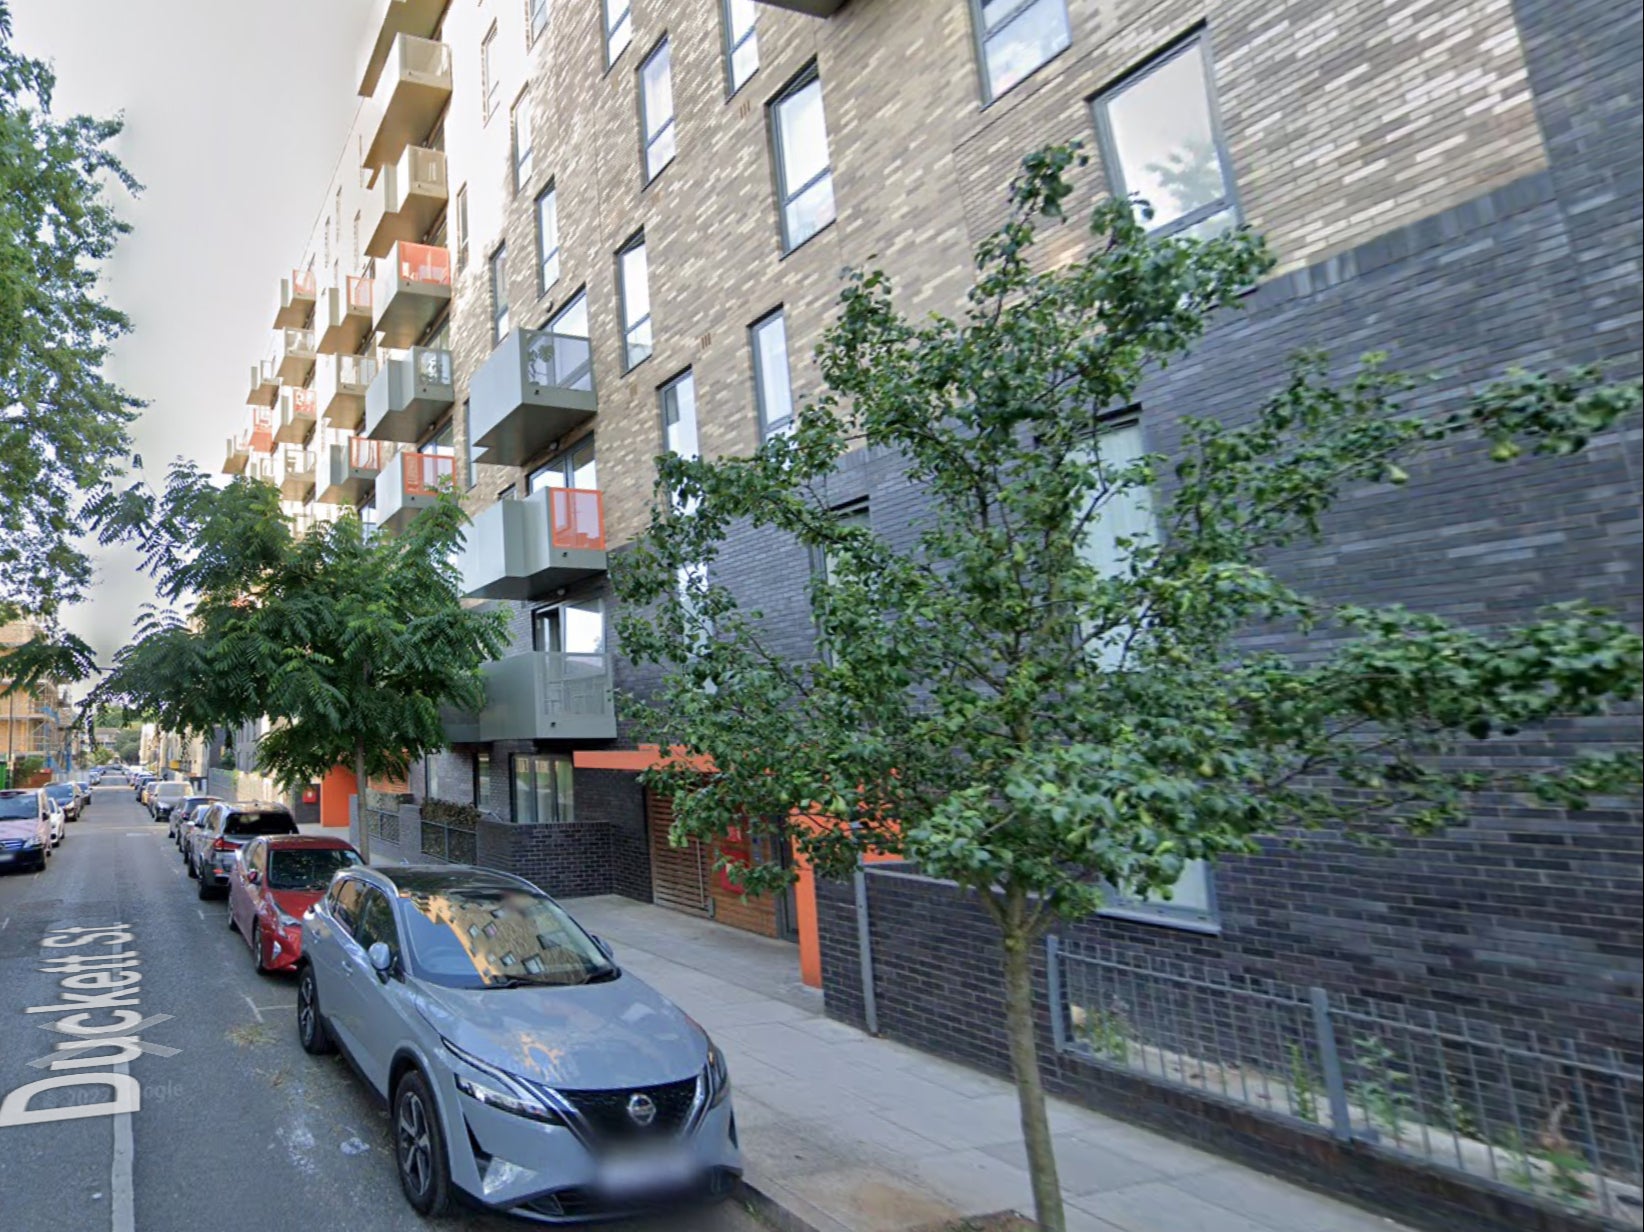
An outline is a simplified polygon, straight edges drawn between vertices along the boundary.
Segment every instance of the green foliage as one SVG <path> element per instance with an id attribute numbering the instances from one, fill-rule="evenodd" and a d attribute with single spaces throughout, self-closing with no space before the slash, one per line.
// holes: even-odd
<path id="1" fill-rule="evenodd" d="M 1314 1124 L 1320 1123 L 1319 1109 L 1321 1096 L 1320 1082 L 1314 1074 L 1305 1052 L 1299 1044 L 1291 1043 L 1288 1047 L 1288 1080 L 1290 1091 L 1290 1100 L 1294 1114 L 1301 1119 Z"/>
<path id="2" fill-rule="evenodd" d="M 1128 1063 L 1131 1040 L 1131 1030 L 1121 1007 L 1116 1006 L 1111 1009 L 1093 1008 L 1087 1010 L 1083 1033 L 1086 1042 L 1097 1056 L 1123 1064 Z"/>
<path id="3" fill-rule="evenodd" d="M 25 612 L 44 625 L 44 637 L 8 655 L 0 676 L 23 683 L 84 677 L 92 667 L 89 647 L 64 633 L 56 620 L 61 607 L 82 598 L 91 579 L 90 563 L 74 541 L 81 529 L 80 494 L 104 486 L 130 449 L 127 427 L 140 405 L 101 373 L 112 343 L 129 330 L 128 318 L 105 302 L 97 285 L 117 240 L 130 229 L 116 216 L 107 194 L 114 185 L 134 194 L 139 187 L 108 148 L 122 128 L 121 121 L 76 116 L 61 120 L 51 111 L 55 77 L 49 66 L 15 51 L 8 5 L 0 0 L 0 509 L 5 509 L 5 534 L 0 535 L 0 625 Z"/>
<path id="4" fill-rule="evenodd" d="M 133 729 L 125 729 L 120 732 L 116 738 L 115 750 L 117 758 L 124 764 L 134 764 L 141 753 L 141 734 L 139 730 Z"/>
<path id="5" fill-rule="evenodd" d="M 480 811 L 471 804 L 444 800 L 430 797 L 422 802 L 420 808 L 420 815 L 425 820 L 471 830 L 476 829 L 481 817 Z"/>
<path id="6" fill-rule="evenodd" d="M 462 540 L 465 515 L 449 493 L 398 536 L 366 536 L 352 515 L 297 539 L 280 513 L 277 492 L 267 484 L 241 477 L 220 490 L 191 463 L 172 467 L 163 495 L 136 488 L 107 501 L 99 510 L 105 539 L 135 540 L 165 599 L 197 595 L 186 615 L 172 610 L 149 610 L 89 704 L 120 703 L 153 711 L 164 730 L 204 734 L 220 726 L 232 730 L 266 715 L 274 724 L 258 743 L 258 769 L 287 787 L 319 779 L 339 763 L 360 768 L 369 776 L 402 778 L 412 760 L 445 747 L 441 708 L 474 709 L 484 700 L 479 665 L 499 655 L 505 644 L 502 614 L 465 610 L 452 557 Z"/>
<path id="7" fill-rule="evenodd" d="M 1364 1111 L 1368 1124 L 1373 1128 L 1384 1128 L 1398 1137 L 1410 1113 L 1410 1100 L 1405 1088 L 1411 1078 L 1396 1064 L 1396 1058 L 1386 1043 L 1379 1036 L 1359 1036 L 1354 1039 L 1353 1061 L 1359 1077 L 1352 1089 L 1354 1099 Z"/>

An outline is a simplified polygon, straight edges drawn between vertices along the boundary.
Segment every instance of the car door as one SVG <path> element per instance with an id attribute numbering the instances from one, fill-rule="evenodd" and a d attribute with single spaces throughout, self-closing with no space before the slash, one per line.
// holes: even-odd
<path id="1" fill-rule="evenodd" d="M 244 938 L 249 942 L 252 935 L 252 925 L 256 915 L 260 886 L 252 884 L 252 873 L 262 867 L 264 846 L 262 840 L 253 840 L 243 849 L 240 860 L 231 873 L 228 895 L 228 906 L 231 917 Z"/>
<path id="2" fill-rule="evenodd" d="M 352 1026 L 356 1013 L 355 986 L 360 977 L 360 964 L 352 955 L 358 948 L 352 935 L 357 925 L 365 884 L 357 878 L 338 878 L 328 892 L 322 921 L 310 944 L 310 931 L 305 927 L 304 952 L 314 969 L 321 1010 L 336 1039 L 358 1060 L 358 1050 Z"/>
<path id="3" fill-rule="evenodd" d="M 386 1096 L 389 1067 L 394 1051 L 405 1034 L 399 1011 L 399 999 L 403 996 L 404 982 L 392 975 L 382 978 L 370 964 L 369 950 L 377 941 L 387 945 L 397 967 L 400 956 L 400 940 L 391 902 L 379 887 L 367 886 L 364 890 L 350 960 L 357 964 L 351 980 L 356 1015 L 351 1026 L 358 1042 L 354 1058 L 377 1091 Z"/>

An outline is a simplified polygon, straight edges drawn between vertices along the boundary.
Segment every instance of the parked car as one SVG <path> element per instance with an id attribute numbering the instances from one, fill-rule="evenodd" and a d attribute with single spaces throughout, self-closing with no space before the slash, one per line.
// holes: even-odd
<path id="1" fill-rule="evenodd" d="M 341 872 L 303 921 L 297 1009 L 298 1040 L 311 1055 L 342 1047 L 377 1094 L 389 1100 L 394 1152 L 403 1193 L 416 1212 L 435 1216 L 450 1208 L 457 1191 L 483 1206 L 546 1221 L 612 1217 L 726 1196 L 741 1171 L 725 1061 L 704 1031 L 668 1000 L 616 965 L 609 950 L 537 888 L 515 876 L 465 866 L 361 868 Z"/>
<path id="2" fill-rule="evenodd" d="M 218 802 L 219 798 L 207 795 L 190 795 L 174 808 L 168 818 L 168 837 L 173 839 L 181 850 L 181 829 L 196 810 L 212 803 Z"/>
<path id="3" fill-rule="evenodd" d="M 84 801 L 73 783 L 64 782 L 49 784 L 43 789 L 49 799 L 55 801 L 62 809 L 68 822 L 78 821 L 84 806 Z"/>
<path id="4" fill-rule="evenodd" d="M 147 782 L 139 793 L 137 802 L 152 813 L 152 803 L 154 791 L 161 785 L 158 779 Z"/>
<path id="5" fill-rule="evenodd" d="M 191 849 L 190 876 L 198 880 L 198 898 L 206 899 L 227 888 L 230 870 L 237 859 L 240 848 L 253 838 L 272 835 L 300 833 L 292 814 L 284 805 L 258 802 L 219 802 L 208 807 L 191 833 Z"/>
<path id="6" fill-rule="evenodd" d="M 159 783 L 155 785 L 150 796 L 149 809 L 154 820 L 159 821 L 167 821 L 174 808 L 191 795 L 193 789 L 185 782 L 177 781 Z"/>
<path id="7" fill-rule="evenodd" d="M 52 850 L 48 796 L 39 788 L 0 789 L 0 869 L 32 868 L 43 871 L 47 866 Z"/>
<path id="8" fill-rule="evenodd" d="M 229 923 L 248 943 L 258 972 L 293 969 L 300 958 L 302 915 L 320 898 L 336 873 L 363 863 L 357 851 L 346 840 L 321 836 L 285 835 L 254 839 L 245 845 L 230 872 L 228 896 Z"/>
<path id="9" fill-rule="evenodd" d="M 133 776 L 132 780 L 134 796 L 140 801 L 144 790 L 153 779 L 154 775 L 144 771 Z"/>
<path id="10" fill-rule="evenodd" d="M 66 817 L 61 806 L 55 800 L 47 798 L 49 829 L 51 840 L 51 844 L 54 849 L 61 845 L 66 834 Z"/>

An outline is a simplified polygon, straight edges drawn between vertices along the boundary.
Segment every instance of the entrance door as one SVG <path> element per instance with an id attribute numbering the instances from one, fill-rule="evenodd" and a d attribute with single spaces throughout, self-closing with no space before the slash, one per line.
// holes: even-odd
<path id="1" fill-rule="evenodd" d="M 798 943 L 800 934 L 797 910 L 796 887 L 791 881 L 783 889 L 777 900 L 776 921 L 778 939 Z M 791 871 L 793 864 L 793 854 L 791 840 L 780 836 L 770 840 L 778 861 L 785 870 Z"/>
<path id="2" fill-rule="evenodd" d="M 647 789 L 645 796 L 652 870 L 653 896 L 656 904 L 707 918 L 711 913 L 709 898 L 709 864 L 700 843 L 693 839 L 683 847 L 673 847 L 669 841 L 669 831 L 673 821 L 672 802 Z"/>

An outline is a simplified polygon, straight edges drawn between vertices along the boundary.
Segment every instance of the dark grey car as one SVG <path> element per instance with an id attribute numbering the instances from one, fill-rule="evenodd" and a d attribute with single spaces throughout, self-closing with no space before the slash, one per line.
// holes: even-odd
<path id="1" fill-rule="evenodd" d="M 376 1093 L 389 1102 L 401 1188 L 415 1210 L 432 1216 L 446 1210 L 456 1190 L 488 1207 L 543 1222 L 583 1222 L 727 1196 L 742 1170 L 725 1063 L 703 1030 L 660 994 L 616 965 L 610 953 L 546 895 L 522 879 L 488 870 L 443 866 L 352 869 L 339 875 L 304 919 L 298 998 L 299 1041 L 310 1054 L 341 1046 Z"/>

